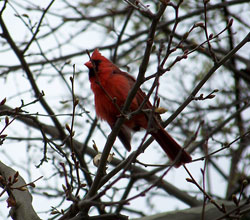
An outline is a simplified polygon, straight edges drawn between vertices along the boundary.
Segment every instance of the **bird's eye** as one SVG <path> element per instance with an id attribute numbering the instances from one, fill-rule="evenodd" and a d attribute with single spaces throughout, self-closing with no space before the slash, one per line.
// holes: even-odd
<path id="1" fill-rule="evenodd" d="M 91 66 L 93 67 L 89 68 L 89 78 L 95 77 L 95 75 L 98 71 L 99 69 L 99 65 L 101 62 L 101 60 L 96 60 L 92 59 L 92 63 L 94 63 L 95 67 Z"/>
<path id="2" fill-rule="evenodd" d="M 91 60 L 94 62 L 96 70 L 98 71 L 99 65 L 101 62 L 101 60 Z"/>

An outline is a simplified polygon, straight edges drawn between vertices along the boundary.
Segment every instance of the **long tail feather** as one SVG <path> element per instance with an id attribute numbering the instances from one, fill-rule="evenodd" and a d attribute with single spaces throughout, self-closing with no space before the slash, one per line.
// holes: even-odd
<path id="1" fill-rule="evenodd" d="M 178 159 L 179 160 L 175 163 L 175 167 L 179 167 L 181 165 L 185 163 L 191 162 L 192 160 L 191 156 L 184 150 L 181 147 L 165 130 L 161 127 L 156 131 L 158 132 L 152 132 L 151 134 L 159 144 L 161 147 L 172 161 L 174 161 L 181 151 L 181 154 Z"/>

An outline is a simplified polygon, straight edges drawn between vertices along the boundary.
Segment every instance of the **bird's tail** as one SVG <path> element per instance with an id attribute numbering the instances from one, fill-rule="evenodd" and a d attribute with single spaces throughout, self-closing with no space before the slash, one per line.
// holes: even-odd
<path id="1" fill-rule="evenodd" d="M 181 165 L 192 161 L 192 159 L 190 155 L 170 136 L 161 126 L 158 130 L 157 128 L 157 132 L 152 132 L 151 134 L 159 144 L 161 147 L 165 152 L 169 158 L 173 161 L 177 158 L 177 160 L 175 164 L 175 167 L 179 167 Z"/>

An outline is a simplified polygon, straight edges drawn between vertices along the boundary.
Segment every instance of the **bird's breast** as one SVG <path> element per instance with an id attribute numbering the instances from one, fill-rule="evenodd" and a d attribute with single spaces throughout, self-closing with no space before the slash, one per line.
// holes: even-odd
<path id="1" fill-rule="evenodd" d="M 95 97 L 95 106 L 96 112 L 98 116 L 99 117 L 105 120 L 110 124 L 115 123 L 115 122 L 117 118 L 120 114 L 120 110 L 123 106 L 127 97 L 128 93 L 130 90 L 130 85 L 128 81 L 124 76 L 120 75 L 112 75 L 107 79 L 103 80 L 99 79 L 101 81 L 97 82 L 94 80 L 92 80 L 91 85 L 91 89 L 93 90 Z M 136 99 L 134 99 L 131 105 L 131 110 L 134 110 L 138 108 L 138 104 Z"/>

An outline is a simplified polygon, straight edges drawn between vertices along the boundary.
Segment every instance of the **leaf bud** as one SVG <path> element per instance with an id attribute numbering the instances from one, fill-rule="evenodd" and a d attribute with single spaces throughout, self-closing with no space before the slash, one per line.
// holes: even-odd
<path id="1" fill-rule="evenodd" d="M 0 105 L 4 105 L 6 101 L 6 98 L 4 98 L 0 103 Z"/>
<path id="2" fill-rule="evenodd" d="M 103 154 L 99 153 L 94 157 L 93 162 L 93 163 L 97 168 L 99 166 L 100 160 L 102 155 Z"/>

